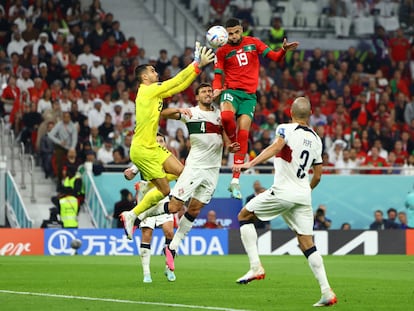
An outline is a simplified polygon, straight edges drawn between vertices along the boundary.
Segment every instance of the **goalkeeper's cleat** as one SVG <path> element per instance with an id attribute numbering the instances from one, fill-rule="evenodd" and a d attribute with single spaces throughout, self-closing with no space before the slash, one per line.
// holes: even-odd
<path id="1" fill-rule="evenodd" d="M 240 185 L 236 183 L 231 183 L 228 189 L 229 192 L 231 192 L 231 197 L 241 200 L 242 199 L 242 195 L 240 189 Z"/>
<path id="2" fill-rule="evenodd" d="M 165 246 L 164 251 L 166 259 L 166 264 L 169 270 L 174 271 L 175 269 L 174 260 L 175 254 L 175 250 L 171 250 L 168 246 Z"/>
<path id="3" fill-rule="evenodd" d="M 121 213 L 120 218 L 123 223 L 125 233 L 128 239 L 132 240 L 132 237 L 134 232 L 136 228 L 134 225 L 136 218 L 137 218 L 134 212 L 132 211 L 125 211 Z"/>
<path id="4" fill-rule="evenodd" d="M 168 281 L 173 282 L 176 280 L 176 276 L 175 276 L 174 272 L 169 269 L 167 265 L 165 268 L 165 269 L 164 273 L 167 278 Z"/>
<path id="5" fill-rule="evenodd" d="M 238 279 L 237 278 L 236 283 L 241 284 L 247 284 L 252 281 L 255 280 L 261 280 L 265 278 L 265 271 L 262 266 L 259 266 L 255 268 L 252 268 L 244 275 Z"/>
<path id="6" fill-rule="evenodd" d="M 145 274 L 143 279 L 143 283 L 152 283 L 152 279 L 150 274 Z"/>
<path id="7" fill-rule="evenodd" d="M 322 307 L 331 306 L 337 303 L 337 298 L 334 292 L 333 292 L 331 288 L 329 291 L 323 294 L 321 298 L 317 303 L 313 304 L 314 307 Z"/>

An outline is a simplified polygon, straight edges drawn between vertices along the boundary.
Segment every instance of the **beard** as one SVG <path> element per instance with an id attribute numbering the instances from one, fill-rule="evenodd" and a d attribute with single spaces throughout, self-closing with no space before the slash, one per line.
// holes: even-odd
<path id="1" fill-rule="evenodd" d="M 228 44 L 232 46 L 236 46 L 240 44 L 242 40 L 242 37 L 240 37 L 240 39 L 235 42 L 229 41 L 228 40 Z"/>

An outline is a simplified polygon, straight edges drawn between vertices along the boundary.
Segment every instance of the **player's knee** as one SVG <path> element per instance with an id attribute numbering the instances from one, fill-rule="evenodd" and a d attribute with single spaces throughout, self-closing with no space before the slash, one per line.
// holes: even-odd
<path id="1" fill-rule="evenodd" d="M 242 208 L 238 215 L 238 220 L 241 221 L 246 221 L 253 220 L 254 216 L 254 213 L 248 211 L 244 208 Z"/>
<path id="2" fill-rule="evenodd" d="M 163 189 L 159 189 L 164 196 L 164 197 L 170 194 L 171 189 L 169 186 Z"/>
<path id="3" fill-rule="evenodd" d="M 195 207 L 193 206 L 189 206 L 188 210 L 187 208 L 187 213 L 194 218 L 194 219 L 198 217 L 199 213 L 200 215 L 201 208 Z"/>
<path id="4" fill-rule="evenodd" d="M 183 206 L 183 202 L 180 200 L 174 197 L 172 197 L 169 203 L 168 208 L 170 213 L 175 213 L 181 210 L 182 206 Z"/>

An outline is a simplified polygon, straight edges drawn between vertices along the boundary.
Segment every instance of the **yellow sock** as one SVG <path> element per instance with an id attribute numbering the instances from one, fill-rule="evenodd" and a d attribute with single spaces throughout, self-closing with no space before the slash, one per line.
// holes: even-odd
<path id="1" fill-rule="evenodd" d="M 155 187 L 148 192 L 146 194 L 143 198 L 139 203 L 139 204 L 134 207 L 132 211 L 138 216 L 140 214 L 151 207 L 155 205 L 162 199 L 165 197 L 162 192 L 161 192 L 156 188 Z"/>
<path id="2" fill-rule="evenodd" d="M 168 181 L 173 181 L 178 179 L 178 176 L 177 176 L 173 174 L 168 174 L 167 172 L 166 177 Z"/>

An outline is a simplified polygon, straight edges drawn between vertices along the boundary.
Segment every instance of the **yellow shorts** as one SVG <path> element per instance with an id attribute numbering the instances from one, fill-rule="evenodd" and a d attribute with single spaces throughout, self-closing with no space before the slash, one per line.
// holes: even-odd
<path id="1" fill-rule="evenodd" d="M 153 148 L 149 148 L 142 146 L 136 146 L 130 148 L 130 156 L 131 160 L 138 168 L 140 172 L 142 179 L 149 181 L 154 179 L 163 178 L 167 176 L 163 168 L 163 164 L 166 160 L 171 154 L 165 147 L 159 146 Z"/>

